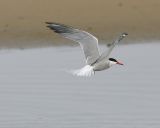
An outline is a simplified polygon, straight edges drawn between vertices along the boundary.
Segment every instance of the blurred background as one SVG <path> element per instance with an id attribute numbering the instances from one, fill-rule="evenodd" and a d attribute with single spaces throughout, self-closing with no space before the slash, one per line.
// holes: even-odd
<path id="1" fill-rule="evenodd" d="M 158 0 L 95 0 L 44 0 L 1 0 L 0 3 L 0 48 L 8 48 L 17 47 L 21 48 L 32 47 L 39 47 L 55 45 L 60 45 L 65 40 L 56 42 L 56 40 L 61 40 L 56 34 L 52 34 L 45 26 L 45 21 L 57 22 L 69 25 L 88 31 L 99 38 L 103 42 L 108 42 L 112 40 L 121 32 L 128 32 L 129 36 L 128 40 L 137 41 L 149 42 L 151 40 L 159 40 L 160 30 L 160 17 L 157 15 L 160 11 L 160 1 Z M 128 43 L 130 41 L 125 41 Z"/>
<path id="2" fill-rule="evenodd" d="M 0 128 L 160 128 L 160 61 L 159 57 L 160 53 L 160 35 L 160 17 L 158 13 L 160 12 L 160 0 L 0 0 Z M 129 35 L 115 47 L 110 56 L 124 63 L 124 66 L 115 66 L 107 70 L 100 72 L 89 78 L 77 77 L 69 74 L 72 70 L 79 69 L 85 65 L 85 61 L 83 53 L 78 44 L 69 40 L 63 38 L 46 27 L 46 21 L 63 23 L 89 32 L 98 37 L 100 45 L 100 50 L 103 51 L 107 49 L 106 44 L 112 42 L 121 32 L 127 32 Z"/>

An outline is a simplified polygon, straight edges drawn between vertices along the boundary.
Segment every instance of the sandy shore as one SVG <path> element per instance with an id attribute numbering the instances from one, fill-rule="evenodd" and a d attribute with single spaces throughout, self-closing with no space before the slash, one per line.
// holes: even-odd
<path id="1" fill-rule="evenodd" d="M 60 38 L 54 34 L 45 27 L 45 21 L 53 21 L 71 25 L 88 31 L 92 33 L 102 40 L 109 41 L 113 39 L 117 35 L 121 32 L 129 32 L 129 40 L 158 40 L 160 33 L 160 18 L 158 14 L 160 11 L 160 1 L 158 0 L 150 1 L 152 0 L 133 0 L 118 0 L 114 1 L 110 0 L 87 0 L 89 1 L 83 0 L 80 1 L 76 0 L 45 0 L 47 1 L 39 0 L 5 0 L 1 0 L 0 5 L 0 16 L 1 14 L 0 22 L 0 48 L 18 47 L 22 48 L 35 46 L 36 47 L 47 46 L 55 44 Z"/>

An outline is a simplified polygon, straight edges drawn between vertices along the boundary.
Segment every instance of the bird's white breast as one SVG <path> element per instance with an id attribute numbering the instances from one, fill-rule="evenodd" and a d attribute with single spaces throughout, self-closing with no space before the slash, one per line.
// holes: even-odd
<path id="1" fill-rule="evenodd" d="M 94 64 L 93 67 L 94 71 L 99 71 L 107 69 L 110 67 L 109 61 L 101 61 L 99 62 Z"/>

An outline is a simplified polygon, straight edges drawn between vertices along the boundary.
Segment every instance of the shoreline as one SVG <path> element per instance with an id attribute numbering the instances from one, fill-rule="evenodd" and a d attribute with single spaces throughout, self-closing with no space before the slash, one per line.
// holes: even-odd
<path id="1" fill-rule="evenodd" d="M 134 41 L 149 41 L 160 40 L 160 18 L 157 13 L 160 11 L 160 1 L 158 0 L 152 1 L 148 0 L 142 1 L 137 0 L 131 1 L 126 0 L 122 1 L 118 0 L 117 1 L 107 0 L 96 0 L 92 1 L 90 0 L 86 1 L 84 0 L 78 1 L 72 0 L 64 1 L 54 0 L 40 1 L 36 0 L 34 1 L 16 0 L 12 1 L 8 0 L 2 0 L 1 3 L 0 13 L 1 17 L 0 24 L 0 48 L 8 48 L 17 47 L 17 48 L 54 46 L 55 45 L 62 45 L 54 42 L 71 42 L 61 38 L 61 37 L 46 28 L 45 21 L 57 22 L 72 26 L 83 30 L 87 31 L 97 37 L 100 41 L 104 41 L 109 42 L 115 39 L 117 35 L 123 32 L 127 32 L 129 35 L 126 40 L 126 43 Z"/>

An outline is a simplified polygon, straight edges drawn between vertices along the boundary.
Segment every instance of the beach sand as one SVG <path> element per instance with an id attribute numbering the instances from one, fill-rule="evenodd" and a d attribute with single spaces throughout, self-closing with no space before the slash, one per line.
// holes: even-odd
<path id="1" fill-rule="evenodd" d="M 33 0 L 1 0 L 0 5 L 0 48 L 18 48 L 35 47 L 39 47 L 55 45 L 61 43 L 55 43 L 59 40 L 58 42 L 64 42 L 67 40 L 63 40 L 58 36 L 46 28 L 45 21 L 49 21 L 58 22 L 69 25 L 88 31 L 99 38 L 102 42 L 108 42 L 112 40 L 121 32 L 128 32 L 129 34 L 128 40 L 137 41 L 142 41 L 159 40 L 160 30 L 160 18 L 158 14 L 160 11 L 160 1 L 158 0 L 151 1 L 151 0 L 115 0 L 117 1 L 109 0 L 80 0 L 82 1 L 74 0 Z M 126 43 L 130 43 L 127 40 Z"/>

